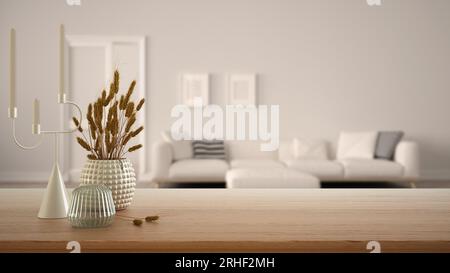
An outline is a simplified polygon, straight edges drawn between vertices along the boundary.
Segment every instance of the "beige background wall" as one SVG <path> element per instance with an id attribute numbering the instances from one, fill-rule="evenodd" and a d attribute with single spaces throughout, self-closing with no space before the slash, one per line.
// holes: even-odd
<path id="1" fill-rule="evenodd" d="M 24 141 L 30 142 L 31 103 L 34 97 L 41 97 L 43 127 L 57 127 L 58 106 L 54 103 L 57 86 L 57 31 L 59 23 L 65 23 L 68 35 L 147 35 L 147 98 L 149 105 L 146 127 L 150 144 L 160 136 L 158 131 L 169 128 L 171 107 L 178 102 L 177 77 L 182 72 L 212 72 L 211 103 L 225 104 L 225 74 L 231 72 L 257 72 L 260 76 L 258 99 L 261 104 L 280 104 L 281 134 L 285 139 L 294 136 L 321 137 L 335 141 L 340 130 L 381 129 L 403 129 L 408 137 L 420 143 L 423 154 L 423 171 L 426 176 L 450 178 L 450 34 L 450 0 L 382 0 L 382 7 L 369 7 L 364 0 L 154 0 L 84 0 L 81 7 L 70 7 L 62 0 L 0 0 L 0 97 L 1 107 L 0 122 L 2 130 L 0 137 L 0 180 L 22 180 L 45 179 L 51 165 L 52 143 L 47 139 L 44 146 L 33 152 L 22 152 L 11 143 L 10 122 L 7 117 L 8 85 L 8 31 L 13 25 L 17 30 L 19 113 L 19 134 Z M 88 92 L 99 92 L 94 85 Z M 149 144 L 144 152 L 151 153 Z"/>

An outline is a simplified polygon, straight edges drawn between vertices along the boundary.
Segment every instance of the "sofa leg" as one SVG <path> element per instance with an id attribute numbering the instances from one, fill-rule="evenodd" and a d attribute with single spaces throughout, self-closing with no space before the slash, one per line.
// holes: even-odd
<path id="1" fill-rule="evenodd" d="M 413 188 L 417 188 L 416 183 L 413 181 L 410 182 L 410 187 Z"/>
<path id="2" fill-rule="evenodd" d="M 159 188 L 159 183 L 157 182 L 153 182 L 154 186 L 154 188 Z"/>

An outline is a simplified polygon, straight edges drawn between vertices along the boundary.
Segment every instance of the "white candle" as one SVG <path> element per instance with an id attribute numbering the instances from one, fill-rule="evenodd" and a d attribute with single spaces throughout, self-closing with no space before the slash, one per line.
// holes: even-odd
<path id="1" fill-rule="evenodd" d="M 10 34 L 10 99 L 9 103 L 10 111 L 14 111 L 14 109 L 16 106 L 16 93 L 15 72 L 15 29 L 11 29 Z"/>
<path id="2" fill-rule="evenodd" d="M 38 99 L 35 99 L 33 105 L 33 125 L 39 125 L 40 123 L 40 103 Z"/>
<path id="3" fill-rule="evenodd" d="M 65 84 L 64 80 L 65 76 L 64 70 L 64 56 L 65 58 L 64 50 L 65 44 L 64 29 L 64 25 L 60 25 L 60 34 L 59 53 L 60 53 L 59 60 L 59 70 L 60 74 L 59 85 L 59 100 L 60 102 L 64 102 L 65 93 L 64 90 Z"/>

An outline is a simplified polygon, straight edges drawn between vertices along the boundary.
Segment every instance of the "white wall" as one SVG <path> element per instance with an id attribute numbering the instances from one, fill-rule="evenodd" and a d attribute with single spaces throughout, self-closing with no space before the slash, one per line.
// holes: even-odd
<path id="1" fill-rule="evenodd" d="M 280 104 L 281 134 L 285 139 L 297 135 L 336 140 L 340 129 L 402 129 L 407 133 L 407 137 L 418 141 L 423 149 L 423 173 L 428 176 L 450 178 L 450 51 L 450 0 L 382 0 L 382 7 L 369 7 L 364 0 L 152 0 L 84 0 L 81 7 L 68 7 L 63 0 L 0 0 L 0 100 L 2 104 L 0 146 L 3 155 L 0 160 L 0 180 L 45 178 L 51 164 L 51 142 L 46 140 L 45 145 L 35 151 L 23 152 L 12 144 L 6 111 L 8 95 L 8 37 L 10 27 L 14 26 L 17 32 L 19 111 L 19 134 L 27 142 L 35 139 L 29 135 L 31 118 L 31 104 L 34 97 L 41 97 L 43 127 L 57 127 L 58 108 L 54 101 L 57 88 L 57 57 L 58 25 L 64 22 L 68 35 L 147 35 L 147 100 L 149 109 L 146 124 L 149 141 L 145 151 L 150 154 L 150 144 L 159 137 L 159 131 L 169 128 L 171 107 L 178 102 L 177 78 L 180 72 L 209 72 L 213 73 L 211 103 L 222 104 L 226 101 L 224 75 L 229 72 L 257 72 L 260 76 L 258 101 L 263 104 Z M 99 92 L 94 88 L 85 92 Z"/>

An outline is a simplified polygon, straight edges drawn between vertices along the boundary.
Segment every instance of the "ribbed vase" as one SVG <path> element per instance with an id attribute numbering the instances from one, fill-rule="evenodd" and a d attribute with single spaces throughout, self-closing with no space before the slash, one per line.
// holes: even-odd
<path id="1" fill-rule="evenodd" d="M 72 194 L 72 198 L 69 209 L 68 218 L 73 227 L 82 228 L 94 228 L 107 227 L 113 223 L 115 212 L 115 208 L 111 191 L 106 185 L 84 185 L 73 190 Z"/>
<path id="2" fill-rule="evenodd" d="M 112 192 L 113 199 L 116 210 L 124 210 L 131 204 L 135 191 L 136 181 L 134 169 L 130 160 L 128 159 L 122 159 L 120 160 L 87 160 L 81 174 L 81 185 L 93 185 L 102 184 L 108 187 Z"/>

